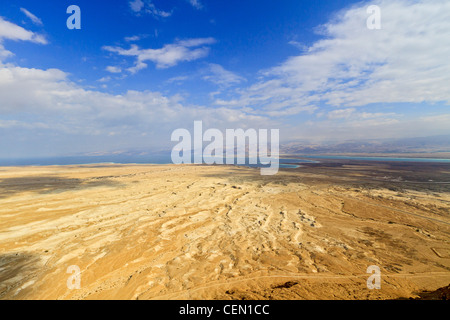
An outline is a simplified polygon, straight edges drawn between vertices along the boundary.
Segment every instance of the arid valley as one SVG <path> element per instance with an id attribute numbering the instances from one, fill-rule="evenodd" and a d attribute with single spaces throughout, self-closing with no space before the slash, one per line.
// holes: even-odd
<path id="1" fill-rule="evenodd" d="M 229 166 L 169 165 L 106 165 L 2 167 L 0 173 L 0 299 L 400 299 L 417 298 L 421 292 L 437 290 L 450 284 L 450 164 L 433 164 L 329 160 L 304 164 L 295 169 L 281 169 L 276 176 L 261 176 L 257 168 Z M 370 265 L 379 266 L 381 273 L 381 288 L 369 290 L 366 282 L 370 275 L 366 271 Z M 78 266 L 80 273 L 80 289 L 69 289 L 69 266 Z"/>

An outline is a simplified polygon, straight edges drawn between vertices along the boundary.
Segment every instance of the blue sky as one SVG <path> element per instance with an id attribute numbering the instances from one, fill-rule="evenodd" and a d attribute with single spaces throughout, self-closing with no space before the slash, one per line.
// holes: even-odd
<path id="1" fill-rule="evenodd" d="M 305 1 L 140 0 L 94 1 L 22 1 L 2 1 L 0 8 L 0 157 L 28 157 L 116 151 L 131 149 L 171 148 L 170 132 L 179 127 L 191 128 L 194 120 L 203 120 L 206 126 L 220 128 L 279 128 L 282 141 L 303 140 L 313 141 L 410 137 L 450 134 L 450 69 L 448 61 L 450 54 L 450 6 L 448 1 L 339 1 L 335 0 Z M 68 30 L 66 8 L 73 3 L 81 7 L 81 30 Z M 381 30 L 368 30 L 366 23 L 368 6 L 373 4 L 381 9 Z"/>
<path id="2" fill-rule="evenodd" d="M 2 15 L 11 21 L 30 30 L 44 34 L 50 43 L 39 47 L 21 42 L 12 43 L 8 46 L 16 54 L 15 61 L 25 67 L 50 68 L 58 68 L 71 74 L 74 81 L 83 80 L 85 84 L 103 88 L 96 80 L 109 76 L 114 79 L 108 85 L 108 92 L 119 94 L 129 89 L 140 90 L 163 90 L 172 95 L 184 89 L 191 93 L 192 99 L 207 103 L 204 99 L 214 88 L 214 84 L 205 81 L 200 88 L 197 83 L 187 83 L 171 85 L 170 79 L 195 74 L 201 79 L 209 63 L 220 64 L 224 69 L 235 70 L 243 77 L 253 79 L 260 70 L 273 66 L 300 51 L 289 41 L 300 41 L 306 44 L 312 43 L 319 38 L 312 30 L 327 20 L 333 12 L 354 1 L 309 1 L 285 0 L 281 6 L 272 0 L 258 1 L 204 1 L 199 9 L 185 0 L 175 0 L 145 1 L 146 5 L 140 12 L 134 12 L 129 4 L 135 1 L 116 1 L 109 5 L 101 1 L 78 1 L 77 5 L 82 9 L 82 30 L 70 31 L 65 26 L 68 15 L 65 10 L 74 1 L 30 1 L 4 2 L 0 8 Z M 134 43 L 142 48 L 160 48 L 177 40 L 214 37 L 215 42 L 209 46 L 209 54 L 201 59 L 197 59 L 189 63 L 179 63 L 169 68 L 157 69 L 152 63 L 143 71 L 122 80 L 120 75 L 113 76 L 105 70 L 109 66 L 117 66 L 123 69 L 131 67 L 133 59 L 111 54 L 101 48 L 105 46 L 116 46 L 128 48 Z M 24 15 L 20 8 L 26 8 L 45 22 L 45 25 L 36 25 Z M 160 10 L 169 13 L 170 17 L 164 17 L 144 12 L 150 2 Z M 129 40 L 133 37 L 139 37 L 139 40 Z"/>

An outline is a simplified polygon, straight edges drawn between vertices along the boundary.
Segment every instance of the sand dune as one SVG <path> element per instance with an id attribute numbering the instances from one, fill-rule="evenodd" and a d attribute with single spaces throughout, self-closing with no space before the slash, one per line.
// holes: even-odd
<path id="1" fill-rule="evenodd" d="M 329 173 L 308 171 L 303 168 L 282 170 L 275 176 L 259 176 L 259 169 L 220 166 L 128 165 L 0 168 L 0 298 L 5 299 L 380 299 L 414 297 L 422 290 L 433 290 L 450 284 L 450 192 L 444 187 L 436 191 L 415 189 L 391 190 L 380 184 L 355 183 L 355 174 L 338 174 L 330 178 Z M 368 290 L 366 268 L 371 265 L 380 266 L 383 283 L 380 290 Z M 81 271 L 81 288 L 70 290 L 67 286 L 67 267 L 77 265 Z"/>

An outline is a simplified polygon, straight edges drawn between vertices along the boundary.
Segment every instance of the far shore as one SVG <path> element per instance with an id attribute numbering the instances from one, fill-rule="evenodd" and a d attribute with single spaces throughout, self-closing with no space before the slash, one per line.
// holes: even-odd
<path id="1" fill-rule="evenodd" d="M 389 157 L 396 158 L 412 158 L 435 159 L 450 159 L 450 152 L 440 152 L 426 153 L 420 152 L 422 153 L 320 153 L 314 154 L 316 153 L 306 154 L 305 153 L 299 154 L 280 154 L 280 157 L 294 158 L 297 157 L 301 158 L 302 157 L 306 157 L 311 158 L 323 156 L 335 156 L 339 157 L 343 156 L 348 157 L 370 157 L 391 158 Z"/>

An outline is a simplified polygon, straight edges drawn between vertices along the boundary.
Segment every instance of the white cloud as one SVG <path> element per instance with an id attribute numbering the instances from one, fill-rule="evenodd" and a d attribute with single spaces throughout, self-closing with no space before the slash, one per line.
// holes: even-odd
<path id="1" fill-rule="evenodd" d="M 131 42 L 138 41 L 141 39 L 141 36 L 136 35 L 134 36 L 126 37 L 123 39 L 127 42 Z"/>
<path id="2" fill-rule="evenodd" d="M 263 80 L 247 88 L 237 90 L 238 96 L 230 101 L 218 100 L 213 108 L 189 104 L 176 95 L 168 96 L 152 91 L 128 91 L 121 94 L 111 94 L 83 87 L 71 81 L 68 74 L 58 69 L 41 70 L 0 63 L 0 127 L 3 139 L 0 139 L 0 149 L 9 151 L 13 147 L 22 152 L 29 152 L 28 147 L 55 149 L 54 141 L 58 141 L 70 151 L 86 151 L 88 147 L 96 150 L 100 148 L 141 147 L 159 143 L 170 147 L 170 134 L 173 129 L 187 126 L 195 120 L 203 120 L 205 127 L 226 128 L 282 128 L 282 137 L 294 138 L 341 139 L 400 137 L 449 133 L 450 119 L 447 115 L 412 116 L 405 120 L 401 114 L 370 111 L 361 112 L 359 108 L 369 103 L 384 102 L 450 101 L 449 40 L 446 36 L 450 21 L 444 18 L 449 6 L 446 2 L 437 0 L 432 2 L 383 1 L 378 3 L 382 9 L 382 30 L 366 30 L 365 25 L 366 14 L 363 6 L 350 8 L 322 28 L 326 39 L 317 42 L 301 55 L 288 59 L 278 66 L 267 71 Z M 133 44 L 129 50 L 118 47 L 104 47 L 108 51 L 136 59 L 131 72 L 147 67 L 148 60 L 155 63 L 157 68 L 168 68 L 184 61 L 191 61 L 208 55 L 210 45 L 216 41 L 212 38 L 198 38 L 177 41 L 157 49 L 143 49 Z M 13 54 L 2 46 L 7 39 L 46 43 L 45 38 L 0 18 L 0 58 Z M 216 64 L 209 64 L 207 80 L 224 86 L 242 83 L 245 79 Z M 299 124 L 282 122 L 279 117 L 291 117 L 300 113 L 309 114 L 316 112 L 324 116 Z M 101 136 L 97 148 L 92 141 Z M 112 78 L 104 77 L 99 80 L 102 84 Z M 182 81 L 186 79 L 179 76 L 172 81 Z M 68 137 L 74 137 L 71 144 Z"/>
<path id="3" fill-rule="evenodd" d="M 2 102 L 0 108 L 0 113 L 12 113 L 16 112 L 27 111 L 31 108 L 42 109 L 59 109 L 59 104 L 56 98 L 58 96 L 57 92 L 67 92 L 71 91 L 66 82 L 67 74 L 57 69 L 50 69 L 46 70 L 22 68 L 11 65 L 0 65 L 0 95 Z"/>
<path id="4" fill-rule="evenodd" d="M 308 49 L 308 47 L 302 43 L 294 40 L 292 40 L 288 42 L 288 44 L 292 45 L 302 51 L 304 51 Z"/>
<path id="5" fill-rule="evenodd" d="M 395 113 L 389 113 L 375 112 L 377 113 L 369 112 L 358 112 L 356 108 L 347 108 L 343 109 L 339 109 L 331 111 L 327 113 L 327 118 L 330 120 L 346 119 L 347 120 L 365 120 L 379 118 L 389 119 L 393 119 L 398 115 Z"/>
<path id="6" fill-rule="evenodd" d="M 17 25 L 7 21 L 0 17 L 0 42 L 5 39 L 14 40 L 30 41 L 41 44 L 48 44 L 47 40 L 43 36 L 27 30 Z"/>
<path id="7" fill-rule="evenodd" d="M 149 3 L 146 12 L 151 14 L 156 17 L 160 17 L 165 18 L 170 17 L 172 14 L 172 12 L 164 11 L 156 8 L 156 7 L 153 3 Z"/>
<path id="8" fill-rule="evenodd" d="M 35 24 L 41 26 L 43 25 L 42 20 L 36 16 L 26 9 L 24 8 L 20 8 L 21 12 L 22 12 Z"/>
<path id="9" fill-rule="evenodd" d="M 188 76 L 176 76 L 174 77 L 173 77 L 165 81 L 167 83 L 182 82 L 188 79 Z"/>
<path id="10" fill-rule="evenodd" d="M 7 21 L 0 17 L 0 63 L 5 59 L 13 55 L 13 53 L 6 49 L 3 44 L 4 40 L 25 41 L 30 41 L 35 43 L 44 44 L 48 43 L 44 36 L 35 33 L 27 30 L 17 25 Z"/>
<path id="11" fill-rule="evenodd" d="M 28 152 L 26 142 L 39 136 L 33 147 L 47 145 L 57 137 L 58 141 L 66 141 L 74 139 L 68 151 L 72 152 L 124 148 L 159 146 L 171 147 L 170 134 L 175 128 L 188 128 L 196 120 L 204 120 L 204 127 L 224 128 L 283 128 L 281 137 L 292 139 L 298 138 L 335 139 L 377 138 L 399 136 L 415 136 L 428 134 L 441 134 L 448 132 L 449 116 L 428 116 L 405 121 L 393 114 L 358 112 L 356 108 L 352 108 L 349 116 L 338 121 L 328 118 L 324 121 L 310 121 L 299 126 L 291 127 L 270 117 L 280 116 L 278 111 L 270 111 L 266 114 L 255 114 L 252 109 L 242 108 L 238 109 L 222 106 L 215 108 L 187 104 L 178 96 L 165 96 L 158 92 L 129 90 L 123 94 L 111 94 L 93 90 L 88 90 L 70 81 L 66 73 L 56 69 L 45 70 L 24 68 L 11 65 L 0 65 L 0 114 L 3 119 L 0 123 L 1 134 L 8 134 L 21 148 L 22 152 Z M 316 106 L 284 108 L 280 112 L 287 116 L 301 112 L 313 112 Z M 26 134 L 26 139 L 19 143 L 14 137 L 18 134 Z M 30 115 L 30 119 L 20 119 L 21 114 Z M 95 139 L 101 139 L 99 145 L 92 144 Z M 147 138 L 143 139 L 143 134 L 147 134 Z M 62 148 L 69 144 L 64 143 Z"/>
<path id="12" fill-rule="evenodd" d="M 3 138 L 0 142 L 0 147 L 4 148 L 8 141 L 16 141 L 14 147 L 18 154 L 23 153 L 30 155 L 31 149 L 41 152 L 37 146 L 43 147 L 59 142 L 61 146 L 52 145 L 52 152 L 57 149 L 61 152 L 76 152 L 115 149 L 121 147 L 125 148 L 159 146 L 171 148 L 170 134 L 175 129 L 192 125 L 195 120 L 203 120 L 206 126 L 218 128 L 236 127 L 267 127 L 269 120 L 261 116 L 248 114 L 243 110 L 232 110 L 226 107 L 214 108 L 187 104 L 177 95 L 167 97 L 158 92 L 129 90 L 123 94 L 111 94 L 92 89 L 88 90 L 69 80 L 68 74 L 56 69 L 45 70 L 24 68 L 11 65 L 0 65 L 0 118 L 7 119 L 14 116 L 13 120 L 0 121 L 0 128 Z M 25 136 L 23 140 L 18 139 L 17 134 Z M 101 141 L 97 147 L 93 141 Z M 20 119 L 23 114 L 28 116 L 24 119 Z M 70 140 L 74 143 L 61 143 Z M 35 143 L 27 142 L 36 139 Z M 11 148 L 7 148 L 9 156 Z"/>
<path id="13" fill-rule="evenodd" d="M 221 87 L 228 87 L 232 85 L 238 84 L 246 80 L 246 79 L 232 72 L 225 69 L 220 65 L 212 63 L 208 64 L 208 74 L 202 77 L 203 79 L 214 83 Z"/>
<path id="14" fill-rule="evenodd" d="M 129 2 L 130 8 L 135 12 L 140 12 L 144 6 L 144 2 L 141 0 L 134 0 Z"/>
<path id="15" fill-rule="evenodd" d="M 121 73 L 122 71 L 123 70 L 119 67 L 115 66 L 107 66 L 105 70 L 111 73 Z"/>
<path id="16" fill-rule="evenodd" d="M 13 53 L 5 49 L 3 45 L 0 42 L 0 62 L 7 58 L 8 57 L 12 56 L 13 54 Z"/>
<path id="17" fill-rule="evenodd" d="M 300 105 L 323 104 L 339 107 L 357 107 L 375 103 L 424 102 L 444 102 L 450 105 L 450 65 L 447 60 L 450 55 L 450 38 L 447 33 L 450 28 L 450 2 L 446 0 L 418 1 L 399 0 L 393 1 L 382 0 L 369 3 L 381 7 L 382 30 L 370 30 L 365 26 L 368 15 L 366 9 L 369 4 L 360 3 L 339 13 L 333 20 L 318 29 L 324 38 L 316 42 L 301 55 L 291 57 L 281 64 L 265 72 L 263 80 L 239 92 L 239 98 L 228 102 L 239 107 L 255 105 L 262 109 L 280 110 Z M 218 100 L 217 104 L 225 105 L 227 102 Z"/>
<path id="18" fill-rule="evenodd" d="M 97 80 L 98 82 L 102 82 L 102 83 L 110 81 L 112 78 L 109 76 L 105 76 L 107 77 L 103 77 Z"/>
<path id="19" fill-rule="evenodd" d="M 202 9 L 203 7 L 202 2 L 201 4 L 200 0 L 188 0 L 191 5 L 195 8 L 198 9 Z"/>
<path id="20" fill-rule="evenodd" d="M 180 62 L 187 61 L 191 61 L 206 57 L 209 53 L 209 47 L 204 46 L 207 45 L 212 44 L 216 41 L 212 38 L 199 38 L 195 39 L 191 39 L 178 41 L 173 44 L 169 44 L 159 49 L 141 49 L 136 45 L 132 45 L 130 49 L 125 49 L 118 47 L 107 46 L 103 47 L 105 50 L 119 54 L 119 55 L 136 57 L 137 59 L 134 67 L 127 69 L 134 74 L 138 71 L 147 67 L 146 61 L 151 61 L 155 63 L 157 68 L 166 68 L 174 66 Z"/>
<path id="21" fill-rule="evenodd" d="M 353 113 L 354 115 L 355 109 L 353 108 L 348 108 L 346 109 L 342 109 L 334 110 L 328 113 L 327 117 L 329 118 L 327 119 L 340 119 L 345 118 L 345 119 L 349 118 Z"/>
<path id="22" fill-rule="evenodd" d="M 134 0 L 129 2 L 130 7 L 132 11 L 139 15 L 142 13 L 147 13 L 152 15 L 157 18 L 161 17 L 162 18 L 166 18 L 171 16 L 173 12 L 164 11 L 157 8 L 156 7 L 151 1 L 147 1 L 145 2 L 141 0 Z"/>

